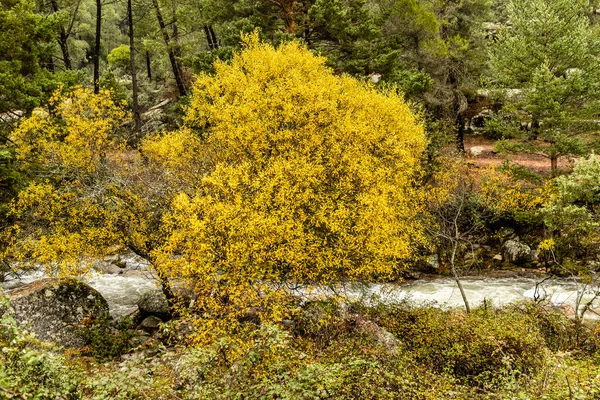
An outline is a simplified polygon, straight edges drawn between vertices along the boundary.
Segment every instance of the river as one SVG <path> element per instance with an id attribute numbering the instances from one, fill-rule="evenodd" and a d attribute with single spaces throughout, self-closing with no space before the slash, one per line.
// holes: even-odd
<path id="1" fill-rule="evenodd" d="M 352 299 L 361 299 L 369 302 L 378 301 L 386 303 L 394 303 L 409 300 L 418 305 L 430 305 L 448 308 L 463 307 L 463 302 L 455 281 L 449 278 L 437 277 L 403 282 L 399 284 L 387 283 L 349 284 L 340 285 L 337 289 L 297 287 L 292 290 L 295 294 L 309 298 L 338 294 L 345 295 Z M 542 277 L 466 277 L 461 280 L 471 307 L 479 306 L 486 300 L 495 306 L 499 306 L 535 298 L 548 300 L 552 305 L 575 307 L 577 296 L 583 288 L 581 283 L 568 278 L 550 278 L 536 288 L 536 284 L 542 282 Z M 147 268 L 143 266 L 135 270 L 129 270 L 124 274 L 92 274 L 82 279 L 102 294 L 109 303 L 111 314 L 116 317 L 135 312 L 137 300 L 146 292 L 159 291 L 158 283 Z M 30 274 L 17 279 L 9 279 L 0 285 L 9 290 L 43 277 L 41 274 Z M 599 319 L 595 312 L 588 312 L 586 318 Z M 589 291 L 582 296 L 585 302 L 594 295 Z M 600 308 L 600 301 L 596 300 L 592 308 Z"/>

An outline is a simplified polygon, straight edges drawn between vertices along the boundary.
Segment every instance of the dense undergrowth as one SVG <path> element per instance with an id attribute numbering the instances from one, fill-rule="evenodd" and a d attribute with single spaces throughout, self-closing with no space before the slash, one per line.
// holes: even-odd
<path id="1" fill-rule="evenodd" d="M 430 307 L 414 307 L 407 303 L 391 306 L 365 307 L 359 304 L 342 305 L 330 300 L 304 304 L 293 324 L 247 323 L 235 332 L 202 345 L 194 345 L 194 330 L 181 336 L 193 315 L 165 324 L 158 335 L 141 346 L 122 346 L 123 355 L 114 353 L 114 341 L 124 337 L 115 329 L 112 338 L 102 330 L 105 341 L 90 341 L 90 346 L 80 351 L 64 351 L 40 343 L 23 331 L 17 329 L 8 317 L 3 318 L 0 330 L 0 398 L 29 399 L 412 399 L 477 398 L 562 399 L 597 398 L 600 394 L 600 359 L 597 326 L 580 324 L 543 305 L 528 303 L 497 309 L 491 307 L 479 308 L 469 314 Z M 385 345 L 372 330 L 360 328 L 359 320 L 367 320 L 395 336 L 394 346 Z"/>

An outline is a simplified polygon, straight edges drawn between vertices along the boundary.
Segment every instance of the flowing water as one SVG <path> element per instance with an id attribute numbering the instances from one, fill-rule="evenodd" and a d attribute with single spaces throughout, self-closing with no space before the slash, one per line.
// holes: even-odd
<path id="1" fill-rule="evenodd" d="M 503 305 L 529 299 L 546 299 L 553 305 L 575 307 L 577 296 L 584 288 L 581 283 L 571 279 L 561 278 L 549 278 L 542 285 L 535 286 L 544 278 L 520 277 L 501 278 L 495 277 L 462 278 L 462 283 L 471 306 L 474 307 L 482 304 L 485 300 L 496 306 Z M 431 305 L 450 308 L 464 306 L 460 293 L 454 280 L 446 278 L 416 280 L 399 284 L 347 284 L 334 289 L 297 287 L 289 290 L 305 298 L 338 294 L 345 295 L 352 299 L 361 299 L 372 302 L 377 301 L 392 303 L 408 300 L 421 305 Z M 135 271 L 128 271 L 124 274 L 98 274 L 89 276 L 83 279 L 102 294 L 108 300 L 112 316 L 122 316 L 135 311 L 137 302 L 142 294 L 160 290 L 157 282 L 147 268 L 141 268 Z M 9 280 L 1 285 L 7 290 L 43 277 L 39 274 L 30 274 L 17 279 Z M 588 290 L 583 296 L 584 302 L 592 298 L 593 292 Z M 598 315 L 589 311 L 585 318 L 596 319 Z M 592 308 L 600 307 L 600 301 L 596 300 Z"/>

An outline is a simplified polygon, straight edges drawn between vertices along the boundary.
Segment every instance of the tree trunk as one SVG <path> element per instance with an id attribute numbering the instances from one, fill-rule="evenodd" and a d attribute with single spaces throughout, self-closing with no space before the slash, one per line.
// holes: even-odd
<path id="1" fill-rule="evenodd" d="M 210 35 L 212 38 L 213 45 L 213 49 L 217 49 L 219 46 L 219 44 L 216 35 L 212 26 L 209 26 L 209 29 Z"/>
<path id="2" fill-rule="evenodd" d="M 281 7 L 284 13 L 283 18 L 285 22 L 286 26 L 286 33 L 291 34 L 295 34 L 296 28 L 296 23 L 294 9 L 296 1 L 294 0 L 285 0 L 281 2 Z"/>
<path id="3" fill-rule="evenodd" d="M 177 23 L 177 20 L 173 20 L 171 24 L 172 26 L 172 40 L 174 44 L 173 49 L 174 53 L 177 58 L 180 58 L 182 54 L 181 53 L 181 49 L 179 41 L 179 35 Z"/>
<path id="4" fill-rule="evenodd" d="M 69 52 L 68 48 L 67 41 L 68 38 L 64 29 L 61 29 L 60 35 L 58 40 L 61 51 L 63 55 L 63 60 L 65 68 L 65 69 L 70 70 L 72 69 L 72 66 Z"/>
<path id="5" fill-rule="evenodd" d="M 169 59 L 172 69 L 173 73 L 180 96 L 186 96 L 186 91 L 185 86 L 181 74 L 180 69 L 175 56 L 169 35 L 166 29 L 166 26 L 159 7 L 158 0 L 152 0 L 153 6 L 154 6 L 159 25 L 165 44 L 167 48 Z"/>
<path id="6" fill-rule="evenodd" d="M 550 158 L 551 164 L 551 175 L 552 177 L 556 177 L 557 176 L 558 164 L 558 157 L 554 156 Z"/>
<path id="7" fill-rule="evenodd" d="M 284 18 L 286 25 L 286 33 L 294 35 L 296 30 L 295 19 L 293 13 L 289 13 L 286 9 Z"/>
<path id="8" fill-rule="evenodd" d="M 456 282 L 462 297 L 465 307 L 467 315 L 470 313 L 470 306 L 465 292 L 455 267 L 455 260 L 458 244 L 456 241 L 453 246 L 453 251 L 451 256 L 450 265 L 451 263 L 451 268 L 455 281 Z"/>
<path id="9" fill-rule="evenodd" d="M 102 5 L 101 0 L 96 0 L 96 33 L 94 50 L 93 57 L 94 68 L 93 75 L 93 79 L 94 93 L 97 94 L 99 93 L 99 64 L 100 52 L 101 32 L 102 10 Z"/>
<path id="10" fill-rule="evenodd" d="M 530 140 L 537 140 L 538 137 L 540 133 L 540 130 L 541 126 L 538 118 L 537 117 L 533 117 L 532 121 L 531 126 Z"/>
<path id="11" fill-rule="evenodd" d="M 285 24 L 285 32 L 291 34 L 295 34 L 296 30 L 295 10 L 296 6 L 297 0 L 270 0 L 270 2 L 277 6 L 280 12 L 280 16 L 283 20 Z"/>
<path id="12" fill-rule="evenodd" d="M 464 143 L 465 125 L 465 118 L 460 114 L 456 117 L 457 127 L 457 140 L 456 144 L 457 146 L 457 150 L 462 153 L 466 152 L 465 151 Z"/>
<path id="13" fill-rule="evenodd" d="M 72 68 L 69 51 L 67 41 L 69 36 L 64 28 L 61 25 L 58 41 L 63 57 L 63 61 L 66 69 L 70 70 Z M 51 0 L 51 5 L 54 12 L 56 13 L 59 11 L 58 6 L 56 0 Z"/>
<path id="14" fill-rule="evenodd" d="M 127 0 L 128 16 L 129 37 L 130 51 L 130 70 L 132 78 L 132 101 L 134 125 L 134 132 L 139 132 L 141 125 L 141 118 L 139 109 L 138 94 L 137 78 L 135 64 L 135 46 L 133 25 L 132 4 L 132 0 Z"/>
<path id="15" fill-rule="evenodd" d="M 150 54 L 148 50 L 146 52 L 146 60 L 147 76 L 150 81 L 152 78 L 151 63 Z"/>
<path id="16" fill-rule="evenodd" d="M 209 50 L 213 50 L 219 48 L 217 40 L 216 35 L 211 25 L 204 25 L 203 30 L 204 30 L 208 45 Z"/>

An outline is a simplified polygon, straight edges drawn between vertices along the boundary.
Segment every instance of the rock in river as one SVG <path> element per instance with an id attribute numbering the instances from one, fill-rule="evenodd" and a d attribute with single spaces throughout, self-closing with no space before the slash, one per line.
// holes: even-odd
<path id="1" fill-rule="evenodd" d="M 107 302 L 99 292 L 86 284 L 75 279 L 66 279 L 60 280 L 44 279 L 29 284 L 11 292 L 10 297 L 10 305 L 7 312 L 11 313 L 18 326 L 33 332 L 38 339 L 53 342 L 60 346 L 71 347 L 81 347 L 85 345 L 85 340 L 79 329 L 85 322 L 97 318 L 109 318 L 109 310 Z"/>

